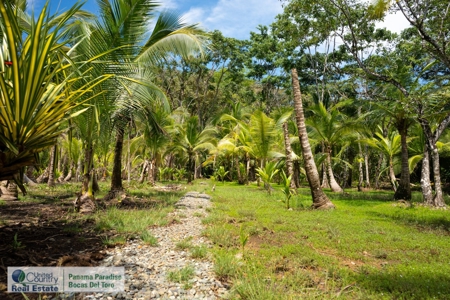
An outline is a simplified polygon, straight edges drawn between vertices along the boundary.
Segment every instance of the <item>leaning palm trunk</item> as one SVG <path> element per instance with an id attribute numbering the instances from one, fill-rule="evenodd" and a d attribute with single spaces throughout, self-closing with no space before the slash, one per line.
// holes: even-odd
<path id="1" fill-rule="evenodd" d="M 294 106 L 296 117 L 296 121 L 298 128 L 299 138 L 302 150 L 302 155 L 304 159 L 305 169 L 312 196 L 313 203 L 313 207 L 319 209 L 326 209 L 335 207 L 323 191 L 320 184 L 320 179 L 308 139 L 303 108 L 301 92 L 297 74 L 297 70 L 294 67 L 291 71 L 292 77 L 292 82 L 294 94 Z"/>
<path id="2" fill-rule="evenodd" d="M 327 167 L 327 171 L 329 179 L 330 189 L 331 187 L 332 192 L 343 192 L 343 190 L 340 185 L 339 185 L 335 179 L 334 174 L 332 168 L 331 155 L 331 151 L 332 151 L 330 147 L 327 147 L 326 155 L 327 163 L 326 162 Z"/>

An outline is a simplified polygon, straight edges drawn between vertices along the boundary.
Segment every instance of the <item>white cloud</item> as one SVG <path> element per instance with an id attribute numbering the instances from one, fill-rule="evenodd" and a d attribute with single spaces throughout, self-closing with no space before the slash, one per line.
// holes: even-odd
<path id="1" fill-rule="evenodd" d="M 391 14 L 387 15 L 383 21 L 384 22 L 380 22 L 377 27 L 382 28 L 386 27 L 385 28 L 393 32 L 399 33 L 404 29 L 410 26 L 409 22 L 406 19 L 401 12 L 396 12 L 395 14 Z"/>
<path id="2" fill-rule="evenodd" d="M 208 10 L 200 8 L 193 8 L 188 12 L 189 20 L 195 23 L 199 22 L 206 30 L 220 30 L 226 36 L 234 37 L 240 39 L 248 39 L 250 31 L 256 31 L 257 25 L 268 25 L 274 21 L 276 15 L 282 12 L 281 2 L 278 0 L 249 0 L 245 1 L 239 0 L 219 0 L 215 6 Z"/>
<path id="3" fill-rule="evenodd" d="M 200 21 L 205 19 L 205 13 L 206 13 L 205 9 L 196 7 L 198 8 L 191 8 L 187 13 L 183 14 L 183 21 L 188 24 L 194 24 L 198 23 L 202 26 L 204 26 L 202 22 Z"/>
<path id="4" fill-rule="evenodd" d="M 163 9 L 167 9 L 171 10 L 179 8 L 178 7 L 177 3 L 173 0 L 165 0 L 161 2 L 160 3 L 160 8 Z"/>

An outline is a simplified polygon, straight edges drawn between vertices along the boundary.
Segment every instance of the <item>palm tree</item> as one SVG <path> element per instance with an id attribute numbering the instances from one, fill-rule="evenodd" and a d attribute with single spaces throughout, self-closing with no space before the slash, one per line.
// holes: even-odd
<path id="1" fill-rule="evenodd" d="M 325 159 L 326 173 L 328 177 L 330 187 L 333 192 L 342 192 L 343 190 L 335 179 L 332 167 L 332 149 L 334 149 L 340 145 L 344 145 L 346 140 L 348 140 L 347 136 L 351 135 L 355 129 L 354 127 L 350 128 L 345 115 L 338 110 L 349 103 L 347 101 L 342 101 L 332 106 L 327 109 L 324 104 L 320 102 L 310 108 L 310 111 L 315 115 L 306 122 L 310 127 L 312 131 L 310 136 L 315 138 L 321 142 L 325 151 Z"/>
<path id="2" fill-rule="evenodd" d="M 5 62 L 1 64 L 0 89 L 1 98 L 0 103 L 0 168 L 0 180 L 14 180 L 19 183 L 21 171 L 23 167 L 36 164 L 35 158 L 37 153 L 53 145 L 61 132 L 60 125 L 84 111 L 80 110 L 74 113 L 70 113 L 74 108 L 80 105 L 79 98 L 92 93 L 92 89 L 109 76 L 91 77 L 88 81 L 84 81 L 70 55 L 78 45 L 68 49 L 67 44 L 73 41 L 71 33 L 74 28 L 70 26 L 72 19 L 79 11 L 82 4 L 78 3 L 61 15 L 49 15 L 46 4 L 37 19 L 27 18 L 24 12 L 25 2 L 15 7 L 10 1 L 1 1 L 0 6 L 0 30 L 2 35 L 0 61 Z M 18 185 L 25 192 L 22 184 Z"/>
<path id="3" fill-rule="evenodd" d="M 294 110 L 296 115 L 296 119 L 301 146 L 303 159 L 304 159 L 305 169 L 312 196 L 313 203 L 313 207 L 319 209 L 328 209 L 336 207 L 333 204 L 322 190 L 319 176 L 309 142 L 307 132 L 303 108 L 302 97 L 298 78 L 297 71 L 294 67 L 291 71 L 294 96 Z"/>
<path id="4" fill-rule="evenodd" d="M 383 131 L 381 127 L 378 127 L 378 132 L 375 133 L 375 137 L 368 139 L 364 139 L 360 141 L 381 152 L 388 157 L 389 161 L 388 171 L 391 184 L 394 191 L 396 191 L 398 187 L 397 180 L 395 175 L 394 166 L 394 156 L 400 153 L 402 145 L 401 144 L 401 135 L 393 131 L 388 132 L 386 136 L 383 135 Z"/>
<path id="5" fill-rule="evenodd" d="M 172 146 L 173 150 L 178 151 L 185 154 L 188 160 L 187 167 L 188 183 L 192 182 L 196 166 L 196 158 L 202 150 L 210 150 L 215 148 L 215 135 L 217 131 L 214 127 L 208 126 L 200 131 L 199 128 L 199 120 L 197 116 L 191 116 L 182 124 L 175 124 L 174 133 L 174 145 Z"/>

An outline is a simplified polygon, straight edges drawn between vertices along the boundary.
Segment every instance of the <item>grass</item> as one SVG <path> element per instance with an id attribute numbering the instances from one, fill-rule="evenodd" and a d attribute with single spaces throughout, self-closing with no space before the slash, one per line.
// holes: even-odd
<path id="1" fill-rule="evenodd" d="M 176 245 L 175 245 L 177 250 L 185 250 L 189 249 L 193 246 L 191 242 L 192 241 L 192 237 L 188 237 L 176 243 Z"/>
<path id="2" fill-rule="evenodd" d="M 272 197 L 261 188 L 227 183 L 217 186 L 214 198 L 215 205 L 210 214 L 202 222 L 208 226 L 204 233 L 215 245 L 213 251 L 216 275 L 233 283 L 233 297 L 245 299 L 378 299 L 443 299 L 450 298 L 450 217 L 448 211 L 434 210 L 418 205 L 419 194 L 414 194 L 411 207 L 404 207 L 392 201 L 392 192 L 377 191 L 364 193 L 348 190 L 343 194 L 334 194 L 326 191 L 338 209 L 330 211 L 319 211 L 310 209 L 311 201 L 309 190 L 301 189 L 299 194 L 292 198 L 292 211 L 286 210 L 282 201 L 283 196 L 276 185 Z M 239 239 L 242 226 L 249 235 L 244 258 L 236 260 L 241 247 Z"/>
<path id="3" fill-rule="evenodd" d="M 450 299 L 450 214 L 446 211 L 429 209 L 420 205 L 420 194 L 414 193 L 410 208 L 391 201 L 393 193 L 388 191 L 360 192 L 349 190 L 342 194 L 327 193 L 338 209 L 330 211 L 311 210 L 311 197 L 308 189 L 301 189 L 291 200 L 292 210 L 286 210 L 283 202 L 284 196 L 275 184 L 272 196 L 256 185 L 242 186 L 228 182 L 216 186 L 213 199 L 214 207 L 206 209 L 208 216 L 197 215 L 207 227 L 202 233 L 214 243 L 212 250 L 202 246 L 193 246 L 189 238 L 177 242 L 177 248 L 190 251 L 192 258 L 202 259 L 209 254 L 213 257 L 215 275 L 233 286 L 231 299 Z M 165 226 L 179 220 L 167 217 L 168 213 L 174 210 L 173 205 L 187 191 L 199 191 L 206 187 L 195 184 L 180 192 L 167 193 L 154 191 L 145 184 L 141 185 L 133 183 L 128 188 L 133 198 L 152 200 L 144 206 L 130 209 L 114 207 L 98 211 L 89 218 L 99 235 L 104 235 L 103 241 L 104 245 L 121 245 L 131 238 L 140 238 L 151 246 L 158 242 L 147 230 L 153 226 Z M 72 192 L 73 187 L 62 190 L 41 188 L 31 191 L 23 201 L 41 201 L 58 204 L 66 194 Z M 189 280 L 193 277 L 193 268 L 188 266 L 179 270 L 174 270 L 168 274 L 169 280 L 190 286 Z M 241 236 L 248 237 L 243 256 Z M 78 232 L 81 228 L 68 226 L 65 230 L 69 232 Z M 70 213 L 67 218 L 83 218 Z"/>
<path id="4" fill-rule="evenodd" d="M 147 231 L 142 232 L 140 236 L 141 240 L 146 244 L 154 247 L 158 246 L 158 239 L 154 236 L 147 230 Z"/>
<path id="5" fill-rule="evenodd" d="M 167 276 L 168 280 L 172 282 L 181 283 L 185 283 L 185 284 L 194 277 L 195 271 L 193 267 L 189 265 L 185 267 L 177 270 L 170 271 Z"/>
<path id="6" fill-rule="evenodd" d="M 190 248 L 191 257 L 195 259 L 202 259 L 206 257 L 208 252 L 207 248 L 205 246 L 201 245 L 202 246 L 194 246 Z"/>

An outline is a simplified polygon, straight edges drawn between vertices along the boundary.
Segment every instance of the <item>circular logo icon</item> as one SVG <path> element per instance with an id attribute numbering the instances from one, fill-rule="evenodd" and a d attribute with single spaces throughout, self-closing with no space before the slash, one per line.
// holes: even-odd
<path id="1" fill-rule="evenodd" d="M 25 272 L 19 269 L 15 270 L 12 274 L 12 278 L 16 283 L 20 283 L 24 281 L 25 279 Z"/>

